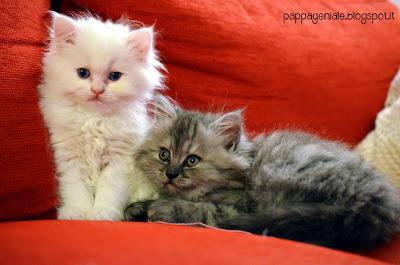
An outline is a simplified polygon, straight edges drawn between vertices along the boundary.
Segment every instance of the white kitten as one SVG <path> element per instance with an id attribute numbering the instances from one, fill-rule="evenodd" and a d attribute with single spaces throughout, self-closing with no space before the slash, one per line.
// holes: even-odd
<path id="1" fill-rule="evenodd" d="M 61 204 L 58 210 L 58 219 L 82 219 L 121 220 L 131 192 L 128 188 L 132 182 L 137 184 L 142 197 L 151 196 L 152 190 L 147 187 L 134 170 L 131 158 L 135 147 L 139 144 L 147 129 L 149 123 L 146 113 L 145 104 L 150 99 L 154 89 L 161 86 L 162 76 L 158 70 L 163 67 L 157 60 L 153 46 L 153 28 L 143 28 L 131 30 L 128 25 L 101 21 L 92 17 L 73 19 L 53 12 L 53 20 L 50 47 L 44 58 L 43 83 L 38 87 L 41 95 L 40 106 L 50 132 L 56 162 Z M 130 201 L 136 201 L 135 194 Z"/>

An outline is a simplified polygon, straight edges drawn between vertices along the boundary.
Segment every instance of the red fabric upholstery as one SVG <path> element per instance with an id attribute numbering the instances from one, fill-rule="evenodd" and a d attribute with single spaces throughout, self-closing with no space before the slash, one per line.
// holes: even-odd
<path id="1" fill-rule="evenodd" d="M 387 244 L 382 245 L 370 252 L 366 253 L 362 253 L 363 255 L 376 259 L 392 263 L 393 264 L 400 264 L 400 236 L 397 236 L 394 240 Z"/>
<path id="2" fill-rule="evenodd" d="M 36 87 L 40 79 L 42 54 L 47 32 L 44 17 L 49 7 L 49 2 L 44 0 L 24 1 L 5 0 L 0 3 L 0 63 L 1 67 L 0 74 L 0 165 L 1 172 L 0 181 L 0 220 L 28 218 L 42 214 L 54 208 L 56 199 L 54 185 L 54 172 L 51 160 L 51 151 L 47 143 L 47 135 L 38 106 L 38 96 Z"/>
<path id="3" fill-rule="evenodd" d="M 283 12 L 373 12 L 394 11 L 398 17 L 397 9 L 385 0 L 325 0 L 313 1 L 235 0 L 223 1 L 213 0 L 197 1 L 175 0 L 123 0 L 117 1 L 77 0 L 65 0 L 64 11 L 83 11 L 87 9 L 106 18 L 110 17 L 116 19 L 126 14 L 133 19 L 154 25 L 160 34 L 158 41 L 161 56 L 169 71 L 169 93 L 186 107 L 208 110 L 211 104 L 216 110 L 246 107 L 247 127 L 258 132 L 279 127 L 300 128 L 316 132 L 331 138 L 340 139 L 353 144 L 361 140 L 372 127 L 376 113 L 382 107 L 388 86 L 400 64 L 400 20 L 382 21 L 363 25 L 358 21 L 321 21 L 315 25 L 310 22 L 296 24 L 289 22 L 283 23 Z"/>
<path id="4" fill-rule="evenodd" d="M 15 265 L 26 264 L 118 264 L 174 264 L 238 264 L 263 264 L 286 265 L 290 264 L 303 265 L 315 264 L 334 265 L 376 265 L 385 263 L 350 254 L 304 244 L 271 238 L 203 229 L 154 224 L 135 223 L 60 221 L 32 221 L 22 222 L 4 223 L 0 225 L 0 250 L 5 254 L 0 255 L 0 264 L 11 264 Z"/>

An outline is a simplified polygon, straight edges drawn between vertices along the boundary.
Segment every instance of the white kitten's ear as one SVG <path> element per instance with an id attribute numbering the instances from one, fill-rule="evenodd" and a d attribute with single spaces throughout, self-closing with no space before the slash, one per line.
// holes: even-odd
<path id="1" fill-rule="evenodd" d="M 177 103 L 170 98 L 165 96 L 159 95 L 157 95 L 154 100 L 153 106 L 151 110 L 157 120 L 167 120 L 176 118 L 178 110 L 180 109 Z"/>
<path id="2" fill-rule="evenodd" d="M 75 21 L 69 17 L 59 14 L 55 12 L 51 12 L 52 18 L 53 18 L 52 25 L 52 39 L 56 41 L 56 43 L 62 43 L 64 42 L 73 44 L 73 39 L 77 30 L 77 27 Z"/>
<path id="3" fill-rule="evenodd" d="M 152 48 L 153 44 L 153 28 L 151 27 L 140 28 L 142 29 L 133 30 L 133 31 L 129 33 L 128 40 L 127 44 L 130 50 L 134 55 L 140 62 L 146 62 L 148 58 L 149 53 Z"/>
<path id="4" fill-rule="evenodd" d="M 239 142 L 243 131 L 242 120 L 242 110 L 238 110 L 226 114 L 219 118 L 211 124 L 211 128 L 214 128 L 221 139 L 223 143 L 227 149 L 234 150 Z"/>

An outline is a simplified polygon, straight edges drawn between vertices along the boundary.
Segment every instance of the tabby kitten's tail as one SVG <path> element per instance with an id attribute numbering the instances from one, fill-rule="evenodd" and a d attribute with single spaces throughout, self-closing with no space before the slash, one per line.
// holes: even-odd
<path id="1" fill-rule="evenodd" d="M 398 209 L 382 205 L 378 202 L 365 205 L 357 209 L 340 205 L 330 205 L 314 203 L 298 204 L 287 206 L 271 208 L 261 212 L 249 213 L 239 213 L 236 217 L 224 221 L 219 227 L 227 229 L 234 229 L 248 231 L 254 233 L 283 238 L 339 249 L 352 250 L 371 249 L 380 243 L 385 242 L 391 239 L 395 233 L 399 231 L 399 220 Z"/>

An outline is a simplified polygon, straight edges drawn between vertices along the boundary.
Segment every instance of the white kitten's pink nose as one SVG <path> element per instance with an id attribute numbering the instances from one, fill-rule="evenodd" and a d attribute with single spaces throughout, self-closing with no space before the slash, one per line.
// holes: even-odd
<path id="1" fill-rule="evenodd" d="M 91 90 L 96 96 L 101 94 L 104 93 L 105 90 L 104 87 L 91 87 Z"/>

